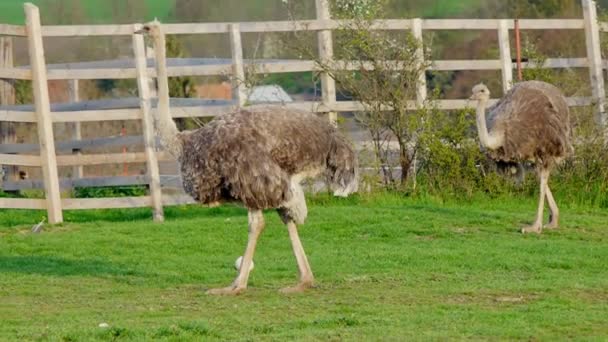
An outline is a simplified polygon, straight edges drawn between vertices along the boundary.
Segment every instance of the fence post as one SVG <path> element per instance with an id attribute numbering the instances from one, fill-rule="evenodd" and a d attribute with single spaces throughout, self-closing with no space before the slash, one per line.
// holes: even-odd
<path id="1" fill-rule="evenodd" d="M 145 151 L 149 181 L 150 194 L 153 211 L 153 217 L 155 221 L 164 221 L 164 216 L 162 202 L 162 197 L 159 167 L 157 157 L 155 151 L 155 145 L 154 122 L 152 117 L 150 96 L 149 81 L 147 70 L 146 48 L 143 34 L 137 33 L 142 31 L 143 25 L 137 24 L 133 28 L 134 32 L 132 37 L 137 77 L 138 90 L 140 101 L 140 105 L 142 116 L 142 125 Z"/>
<path id="2" fill-rule="evenodd" d="M 498 32 L 498 38 L 500 53 L 501 66 L 502 74 L 502 78 L 503 92 L 506 93 L 512 87 L 513 79 L 513 64 L 511 56 L 510 46 L 509 31 L 509 25 L 510 21 L 504 19 L 499 21 Z"/>
<path id="3" fill-rule="evenodd" d="M 0 68 L 13 68 L 13 42 L 12 37 L 0 37 Z M 15 92 L 13 80 L 5 79 L 0 79 L 0 104 L 5 105 L 11 105 L 15 104 Z M 0 143 L 16 143 L 15 124 L 11 122 L 0 122 Z M 3 168 L 6 173 L 3 175 L 0 169 L 0 185 L 3 177 L 14 181 L 17 174 L 17 167 L 0 165 L 0 168 Z"/>
<path id="4" fill-rule="evenodd" d="M 584 24 L 586 40 L 587 55 L 589 66 L 589 70 L 592 87 L 592 94 L 595 101 L 597 101 L 597 114 L 596 119 L 598 124 L 605 128 L 608 123 L 608 118 L 605 109 L 605 100 L 606 94 L 604 85 L 603 68 L 603 63 L 601 55 L 601 46 L 596 4 L 593 0 L 582 0 L 582 4 L 584 17 Z"/>
<path id="5" fill-rule="evenodd" d="M 75 103 L 80 101 L 79 92 L 79 79 L 73 79 L 68 81 L 68 90 L 69 94 L 70 102 Z M 74 122 L 72 128 L 73 128 L 72 135 L 72 140 L 78 141 L 82 139 L 81 124 L 80 122 Z M 83 178 L 83 165 L 78 165 L 73 167 L 73 177 L 78 179 Z M 80 155 L 81 153 L 80 149 L 74 149 L 72 154 Z"/>
<path id="6" fill-rule="evenodd" d="M 48 222 L 54 224 L 63 222 L 62 208 L 53 131 L 53 126 L 51 114 L 47 80 L 47 73 L 45 61 L 43 41 L 41 31 L 40 13 L 38 7 L 26 2 L 24 5 L 26 20 L 26 27 L 31 68 L 32 74 L 32 83 L 38 131 L 38 138 L 40 146 L 41 164 L 43 174 L 47 208 Z"/>
<path id="7" fill-rule="evenodd" d="M 416 52 L 417 62 L 419 66 L 424 65 L 424 50 L 422 28 L 422 20 L 419 18 L 414 18 L 411 22 L 411 29 L 413 37 L 417 40 L 418 44 L 420 44 Z M 417 83 L 416 102 L 419 108 L 423 106 L 425 101 L 427 97 L 427 91 L 426 74 L 424 70 L 419 74 L 419 78 Z"/>
<path id="8" fill-rule="evenodd" d="M 230 24 L 229 31 L 230 29 L 230 36 L 232 59 L 232 97 L 238 102 L 238 106 L 241 107 L 245 105 L 247 101 L 247 88 L 245 84 L 245 76 L 243 57 L 243 52 L 240 28 L 240 24 Z"/>
<path id="9" fill-rule="evenodd" d="M 332 30 L 320 30 L 318 33 L 318 40 L 319 58 L 324 63 L 329 63 L 333 58 L 333 51 Z M 321 73 L 322 98 L 322 102 L 325 107 L 332 107 L 336 101 L 336 97 L 335 80 L 327 73 Z M 329 0 L 315 0 L 316 12 L 317 20 L 327 20 L 331 19 L 330 7 Z M 328 113 L 328 120 L 335 126 L 337 126 L 337 113 L 332 111 Z"/>

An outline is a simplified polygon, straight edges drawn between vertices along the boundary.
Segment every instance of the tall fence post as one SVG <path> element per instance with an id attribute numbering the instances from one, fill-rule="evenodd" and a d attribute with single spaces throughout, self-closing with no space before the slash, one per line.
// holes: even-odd
<path id="1" fill-rule="evenodd" d="M 54 224 L 63 222 L 62 207 L 61 200 L 52 121 L 49 98 L 47 73 L 45 61 L 43 41 L 41 31 L 41 25 L 39 9 L 30 3 L 25 3 L 24 7 L 26 19 L 26 28 L 32 76 L 32 84 L 35 103 L 35 110 L 37 119 L 38 137 L 40 148 L 41 164 L 45 187 L 48 222 Z"/>
<path id="2" fill-rule="evenodd" d="M 243 52 L 240 28 L 240 24 L 230 24 L 229 31 L 230 29 L 230 36 L 232 59 L 232 97 L 238 102 L 238 106 L 241 107 L 245 105 L 247 101 L 247 91 L 244 66 L 243 57 Z"/>
<path id="3" fill-rule="evenodd" d="M 12 37 L 0 37 L 0 68 L 13 68 L 13 42 Z M 15 92 L 13 80 L 5 79 L 0 79 L 0 104 L 5 105 L 11 105 L 15 104 Z M 17 143 L 15 124 L 11 122 L 0 122 L 0 144 L 9 143 Z M 4 177 L 8 180 L 15 180 L 17 175 L 17 167 L 0 165 L 4 170 L 0 170 L 0 185 L 2 182 L 2 177 Z M 7 172 L 3 175 L 2 171 Z"/>
<path id="4" fill-rule="evenodd" d="M 589 64 L 589 70 L 592 87 L 592 94 L 595 101 L 597 101 L 597 113 L 596 120 L 598 124 L 605 128 L 608 123 L 608 117 L 605 111 L 605 101 L 606 93 L 604 84 L 603 69 L 603 63 L 601 55 L 601 49 L 600 34 L 597 16 L 597 10 L 595 1 L 589 0 L 582 0 L 582 4 L 584 17 L 584 24 L 586 40 L 587 56 Z"/>
<path id="5" fill-rule="evenodd" d="M 325 64 L 331 62 L 333 58 L 333 47 L 332 34 L 331 30 L 320 30 L 318 33 L 318 47 L 320 60 Z M 325 107 L 332 107 L 336 101 L 336 93 L 335 80 L 327 73 L 322 73 L 321 76 L 322 98 L 322 102 Z M 329 0 L 315 0 L 316 14 L 318 20 L 331 20 L 331 14 Z M 329 120 L 333 125 L 337 126 L 337 112 L 329 111 L 328 116 Z"/>
<path id="6" fill-rule="evenodd" d="M 162 202 L 162 197 L 159 167 L 155 149 L 155 144 L 154 123 L 151 111 L 151 102 L 147 67 L 146 48 L 143 34 L 135 32 L 141 32 L 144 27 L 140 23 L 133 26 L 134 32 L 132 37 L 136 68 L 138 89 L 142 116 L 142 125 L 146 158 L 151 201 L 153 210 L 153 217 L 155 221 L 164 221 L 164 216 Z"/>
<path id="7" fill-rule="evenodd" d="M 422 21 L 419 17 L 411 20 L 411 26 L 412 35 L 417 41 L 419 45 L 416 54 L 417 62 L 419 66 L 424 65 L 424 50 L 422 28 Z M 419 78 L 417 83 L 416 102 L 419 108 L 423 106 L 425 101 L 427 97 L 427 90 L 426 75 L 425 70 L 419 73 Z"/>
<path id="8" fill-rule="evenodd" d="M 73 79 L 68 81 L 68 90 L 69 94 L 70 102 L 75 103 L 80 101 L 79 92 L 79 79 Z M 78 141 L 82 139 L 81 122 L 74 122 L 72 125 L 72 140 Z M 78 165 L 73 167 L 73 177 L 78 179 L 83 178 L 84 174 L 82 165 Z M 80 149 L 74 149 L 72 154 L 80 155 L 81 153 Z"/>
<path id="9" fill-rule="evenodd" d="M 509 20 L 504 19 L 499 21 L 498 30 L 498 38 L 500 53 L 501 66 L 502 74 L 502 78 L 503 92 L 506 93 L 512 87 L 513 81 L 513 64 L 511 56 L 510 46 L 509 29 Z"/>

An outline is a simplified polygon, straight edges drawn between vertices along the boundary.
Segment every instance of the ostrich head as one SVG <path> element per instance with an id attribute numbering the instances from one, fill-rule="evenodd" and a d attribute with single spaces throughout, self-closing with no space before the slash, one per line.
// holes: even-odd
<path id="1" fill-rule="evenodd" d="M 490 97 L 490 92 L 486 85 L 482 83 L 475 85 L 472 89 L 472 95 L 469 100 L 488 100 Z"/>

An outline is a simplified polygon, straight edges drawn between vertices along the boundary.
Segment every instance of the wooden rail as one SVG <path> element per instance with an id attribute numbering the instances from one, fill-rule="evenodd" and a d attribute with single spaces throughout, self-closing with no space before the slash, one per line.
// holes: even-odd
<path id="1" fill-rule="evenodd" d="M 146 80 L 153 76 L 164 82 L 166 77 L 185 76 L 232 76 L 236 96 L 235 100 L 212 103 L 184 103 L 171 98 L 171 113 L 174 118 L 216 116 L 246 104 L 245 70 L 249 68 L 258 73 L 322 72 L 313 60 L 274 60 L 254 61 L 243 58 L 241 36 L 245 33 L 311 31 L 317 33 L 319 54 L 321 58 L 344 70 L 354 70 L 362 67 L 360 62 L 334 60 L 332 32 L 350 24 L 353 21 L 332 19 L 327 0 L 315 0 L 317 20 L 228 23 L 200 23 L 166 24 L 161 27 L 165 34 L 225 34 L 231 45 L 232 58 L 209 63 L 194 59 L 168 59 L 166 69 L 155 69 L 155 60 L 165 60 L 164 52 L 158 50 L 154 60 L 147 59 L 143 50 L 143 37 L 136 33 L 142 25 L 93 25 L 41 26 L 37 8 L 29 4 L 25 6 L 28 20 L 25 26 L 0 24 L 0 36 L 28 37 L 31 67 L 0 67 L 0 79 L 33 80 L 36 106 L 0 108 L 0 121 L 37 123 L 40 144 L 13 144 L 0 146 L 0 164 L 43 168 L 44 181 L 6 182 L 6 189 L 45 188 L 46 199 L 0 199 L 0 208 L 46 209 L 51 223 L 62 222 L 62 210 L 104 208 L 153 207 L 155 219 L 162 220 L 162 206 L 194 202 L 187 196 L 165 196 L 160 193 L 161 186 L 179 184 L 175 177 L 160 176 L 157 163 L 174 161 L 166 152 L 157 152 L 151 123 L 157 109 Z M 495 31 L 498 39 L 499 59 L 471 60 L 431 60 L 429 71 L 497 70 L 501 72 L 504 91 L 512 85 L 514 65 L 511 60 L 509 34 L 514 27 L 513 19 L 414 19 L 374 20 L 372 29 L 408 31 L 419 40 L 428 30 L 476 30 Z M 600 53 L 600 32 L 608 32 L 608 23 L 598 22 L 595 1 L 582 0 L 584 15 L 583 19 L 521 19 L 518 26 L 523 30 L 585 30 L 587 56 L 574 58 L 548 58 L 542 68 L 588 68 L 594 96 L 567 99 L 571 106 L 598 105 L 598 124 L 608 124 L 604 111 L 605 95 L 603 71 L 607 66 Z M 132 36 L 134 59 L 111 62 L 95 62 L 48 65 L 44 62 L 43 37 L 82 37 L 87 36 Z M 138 79 L 139 98 L 111 102 L 87 101 L 75 104 L 49 106 L 46 80 L 69 80 L 75 90 L 79 79 Z M 84 140 L 76 133 L 73 141 L 54 143 L 52 123 L 72 123 L 77 127 L 81 122 L 111 121 L 115 120 L 141 120 L 144 130 L 143 136 L 105 138 Z M 116 163 L 146 163 L 148 174 L 143 176 L 66 179 L 58 179 L 57 166 L 77 167 Z M 366 110 L 364 104 L 353 101 L 337 101 L 334 80 L 326 74 L 321 74 L 322 98 L 318 101 L 285 103 L 286 107 L 329 114 L 330 120 L 336 122 L 337 112 Z M 59 189 L 76 186 L 147 185 L 151 190 L 149 195 L 141 197 L 94 199 L 59 199 Z M 57 151 L 67 152 L 103 146 L 121 145 L 141 145 L 143 152 L 57 155 Z M 466 99 L 438 100 L 438 108 L 447 110 L 460 109 L 471 105 Z M 407 104 L 411 110 L 420 106 L 426 98 L 425 78 L 420 77 L 416 97 Z M 157 108 L 166 108 L 169 100 L 166 94 L 158 94 L 162 98 Z M 417 55 L 420 63 L 425 62 L 421 49 Z M 371 70 L 371 65 L 362 65 Z"/>

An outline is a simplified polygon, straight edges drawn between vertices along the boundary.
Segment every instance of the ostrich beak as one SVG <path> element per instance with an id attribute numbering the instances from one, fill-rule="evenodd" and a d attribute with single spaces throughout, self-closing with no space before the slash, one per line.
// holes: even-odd
<path id="1" fill-rule="evenodd" d="M 139 30 L 132 32 L 135 34 L 145 34 L 149 33 L 150 29 L 150 27 L 146 25 L 144 26 Z"/>

